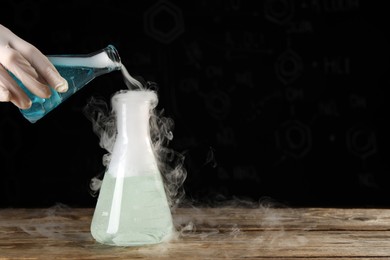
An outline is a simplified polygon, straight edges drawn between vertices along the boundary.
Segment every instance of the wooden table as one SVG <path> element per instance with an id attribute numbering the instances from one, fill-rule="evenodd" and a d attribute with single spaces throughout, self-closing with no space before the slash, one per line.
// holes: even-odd
<path id="1" fill-rule="evenodd" d="M 0 209 L 0 259 L 105 259 L 262 259 L 390 259 L 390 209 L 299 208 L 179 208 L 173 214 L 175 223 L 180 235 L 177 239 L 165 244 L 139 247 L 116 247 L 101 245 L 94 241 L 90 234 L 90 223 L 93 212 L 93 208 L 70 208 L 63 205 L 57 205 L 51 208 L 39 209 Z"/>

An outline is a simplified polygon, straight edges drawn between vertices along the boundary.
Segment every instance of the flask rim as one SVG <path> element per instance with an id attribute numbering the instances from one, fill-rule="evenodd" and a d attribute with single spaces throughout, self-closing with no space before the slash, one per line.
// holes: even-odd
<path id="1" fill-rule="evenodd" d="M 117 50 L 114 45 L 110 44 L 105 48 L 105 50 L 109 58 L 113 61 L 117 63 L 121 64 L 121 59 L 119 54 Z"/>
<path id="2" fill-rule="evenodd" d="M 113 103 L 124 102 L 132 102 L 139 101 L 150 102 L 150 104 L 152 108 L 156 106 L 158 102 L 158 100 L 156 92 L 152 90 L 120 90 L 112 96 L 112 101 Z"/>

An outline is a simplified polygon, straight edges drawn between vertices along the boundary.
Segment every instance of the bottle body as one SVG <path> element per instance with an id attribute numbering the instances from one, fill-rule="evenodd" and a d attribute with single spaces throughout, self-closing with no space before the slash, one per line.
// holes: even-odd
<path id="1" fill-rule="evenodd" d="M 30 98 L 32 102 L 32 106 L 28 109 L 20 109 L 20 111 L 24 117 L 32 123 L 34 123 L 43 117 L 91 81 L 98 76 L 108 73 L 112 71 L 121 69 L 121 63 L 120 58 L 114 46 L 111 45 L 97 52 L 86 55 L 57 55 L 48 56 L 49 60 L 51 61 L 63 78 L 67 79 L 68 85 L 68 91 L 64 93 L 60 93 L 51 88 L 51 97 L 46 99 L 38 97 L 30 92 L 18 79 L 13 77 Z"/>
<path id="2" fill-rule="evenodd" d="M 116 118 L 117 134 L 108 168 L 103 179 L 91 224 L 91 233 L 95 240 L 104 244 L 120 246 L 134 246 L 154 244 L 169 240 L 174 233 L 174 228 L 170 209 L 166 195 L 163 181 L 152 148 L 149 131 L 149 109 L 155 105 L 156 95 L 150 91 L 129 91 L 114 95 L 112 99 L 114 111 L 116 112 Z"/>

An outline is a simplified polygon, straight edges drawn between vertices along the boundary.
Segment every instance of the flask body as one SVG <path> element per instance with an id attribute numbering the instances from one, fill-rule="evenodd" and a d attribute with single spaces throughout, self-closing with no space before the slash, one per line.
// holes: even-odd
<path id="1" fill-rule="evenodd" d="M 153 93 L 146 91 L 130 91 L 112 96 L 112 100 L 117 122 L 117 134 L 109 165 L 103 179 L 91 224 L 91 233 L 95 240 L 103 244 L 119 246 L 136 246 L 154 244 L 169 240 L 174 233 L 171 211 L 168 203 L 163 181 L 153 151 L 149 131 L 149 112 L 156 98 Z"/>
<path id="2" fill-rule="evenodd" d="M 68 85 L 68 91 L 64 93 L 60 93 L 51 88 L 51 94 L 50 98 L 41 98 L 33 94 L 25 87 L 21 81 L 11 74 L 20 86 L 26 93 L 32 101 L 31 107 L 27 109 L 20 109 L 20 111 L 25 118 L 32 123 L 34 123 L 43 117 L 63 102 L 98 76 L 108 73 L 112 71 L 121 69 L 121 64 L 120 57 L 114 46 L 110 45 L 103 49 L 93 53 L 85 55 L 51 55 L 47 56 L 56 68 L 63 78 L 67 79 Z"/>
<path id="3" fill-rule="evenodd" d="M 161 184 L 161 180 L 158 178 L 156 173 L 152 173 L 138 176 L 124 177 L 116 177 L 107 172 L 104 177 L 98 199 L 91 225 L 91 233 L 95 240 L 103 244 L 118 246 L 138 246 L 159 243 L 169 239 L 172 235 L 173 229 L 171 214 L 166 200 L 164 188 Z"/>

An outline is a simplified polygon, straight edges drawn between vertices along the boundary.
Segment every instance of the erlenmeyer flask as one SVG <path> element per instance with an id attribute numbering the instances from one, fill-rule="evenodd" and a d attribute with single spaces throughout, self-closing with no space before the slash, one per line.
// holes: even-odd
<path id="1" fill-rule="evenodd" d="M 157 105 L 157 96 L 155 92 L 147 90 L 124 90 L 115 94 L 111 100 L 116 119 L 117 134 L 111 156 L 110 162 L 104 176 L 91 224 L 91 233 L 95 240 L 104 244 L 120 246 L 132 246 L 154 244 L 169 240 L 174 233 L 174 229 L 171 212 L 167 199 L 162 178 L 157 164 L 152 145 L 149 122 L 151 109 Z"/>
<path id="2" fill-rule="evenodd" d="M 24 86 L 20 80 L 10 73 L 30 98 L 32 102 L 32 106 L 28 109 L 20 109 L 20 111 L 26 119 L 33 123 L 34 123 L 43 117 L 91 81 L 98 76 L 108 73 L 115 70 L 120 70 L 122 65 L 119 54 L 113 45 L 108 45 L 107 47 L 98 51 L 85 55 L 81 54 L 69 55 L 49 55 L 47 56 L 63 77 L 67 80 L 69 88 L 67 92 L 63 93 L 56 92 L 54 89 L 51 89 L 51 97 L 46 99 L 38 97 L 33 94 Z"/>

